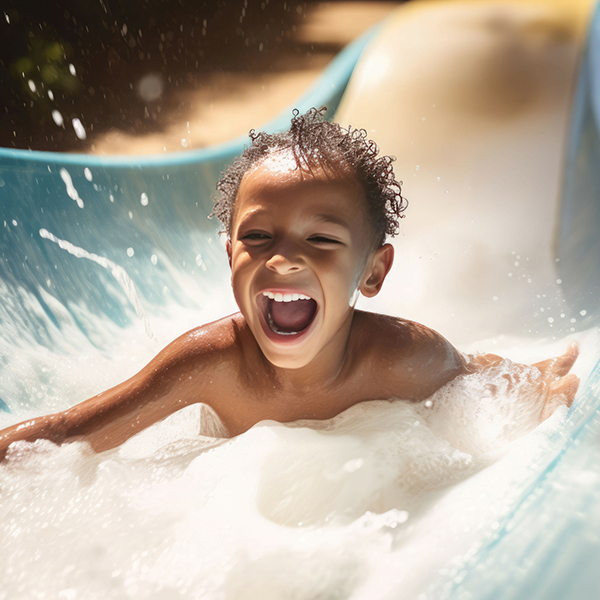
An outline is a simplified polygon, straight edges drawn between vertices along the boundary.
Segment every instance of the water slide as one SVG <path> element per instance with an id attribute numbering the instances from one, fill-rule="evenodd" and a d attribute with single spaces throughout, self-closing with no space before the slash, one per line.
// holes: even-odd
<path id="1" fill-rule="evenodd" d="M 410 203 L 396 246 L 396 264 L 381 296 L 361 307 L 411 318 L 436 328 L 464 352 L 491 351 L 528 363 L 562 352 L 570 339 L 580 341 L 582 353 L 575 370 L 582 380 L 575 404 L 537 427 L 525 423 L 509 390 L 494 401 L 477 381 L 460 382 L 437 394 L 431 407 L 382 402 L 359 405 L 331 421 L 292 424 L 263 423 L 230 440 L 214 414 L 200 404 L 184 410 L 116 449 L 96 456 L 81 443 L 57 447 L 45 441 L 20 445 L 0 471 L 0 598 L 495 598 L 597 598 L 597 564 L 600 557 L 600 459 L 598 293 L 600 282 L 599 213 L 600 11 L 589 22 L 583 8 L 571 3 L 471 2 L 426 2 L 405 5 L 384 24 L 344 50 L 296 107 L 327 104 L 339 123 L 365 127 L 385 152 L 398 156 L 396 169 Z M 68 407 L 130 376 L 175 336 L 196 325 L 235 310 L 219 224 L 206 219 L 218 173 L 242 149 L 243 139 L 219 147 L 150 157 L 104 157 L 0 149 L 1 260 L 0 265 L 0 427 Z M 274 130 L 285 126 L 290 110 L 266 126 Z"/>

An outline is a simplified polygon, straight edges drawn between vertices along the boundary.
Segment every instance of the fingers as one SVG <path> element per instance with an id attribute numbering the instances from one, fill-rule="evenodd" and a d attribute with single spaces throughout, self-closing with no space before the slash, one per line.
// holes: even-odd
<path id="1" fill-rule="evenodd" d="M 563 377 L 569 372 L 579 355 L 579 346 L 577 342 L 571 342 L 563 355 L 550 359 L 536 363 L 533 366 L 537 367 L 543 374 L 548 376 Z"/>
<path id="2" fill-rule="evenodd" d="M 555 371 L 554 371 L 557 376 L 561 377 L 567 374 L 577 359 L 579 355 L 579 346 L 577 342 L 572 342 L 568 347 L 565 353 L 561 356 L 556 359 Z"/>
<path id="3" fill-rule="evenodd" d="M 561 404 L 566 404 L 566 406 L 570 407 L 574 399 L 579 386 L 580 380 L 576 375 L 570 374 L 563 377 L 550 386 L 550 394 L 554 397 L 562 399 Z"/>
<path id="4" fill-rule="evenodd" d="M 484 368 L 490 366 L 495 366 L 502 362 L 503 358 L 497 355 L 491 354 L 481 354 L 483 355 L 469 356 L 470 360 L 468 367 L 475 368 L 475 369 Z"/>
<path id="5" fill-rule="evenodd" d="M 550 385 L 549 393 L 545 404 L 541 412 L 540 419 L 542 421 L 552 415 L 559 406 L 564 405 L 570 407 L 574 399 L 579 386 L 580 381 L 578 377 L 573 374 L 568 374 Z"/>

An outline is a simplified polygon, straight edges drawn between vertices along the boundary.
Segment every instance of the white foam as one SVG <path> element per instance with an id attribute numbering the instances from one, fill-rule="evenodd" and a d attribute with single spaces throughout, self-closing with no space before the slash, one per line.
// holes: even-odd
<path id="1" fill-rule="evenodd" d="M 59 447 L 45 441 L 12 446 L 10 460 L 0 467 L 1 578 L 5 597 L 35 596 L 38 592 L 57 599 L 66 588 L 88 598 L 119 597 L 154 598 L 158 597 L 315 598 L 343 593 L 354 598 L 373 598 L 386 591 L 398 598 L 412 598 L 442 577 L 437 570 L 487 536 L 537 464 L 557 445 L 552 433 L 560 430 L 561 415 L 513 443 L 515 421 L 523 434 L 535 424 L 516 416 L 514 397 L 501 392 L 495 396 L 495 415 L 479 400 L 481 383 L 472 375 L 434 395 L 432 408 L 401 402 L 380 401 L 360 404 L 331 420 L 284 425 L 264 421 L 237 438 L 229 439 L 213 412 L 199 404 L 183 410 L 116 449 L 96 456 L 85 444 L 76 443 Z M 491 434 L 485 427 L 499 417 L 508 430 L 496 423 Z M 23 583 L 20 573 L 36 573 Z"/>

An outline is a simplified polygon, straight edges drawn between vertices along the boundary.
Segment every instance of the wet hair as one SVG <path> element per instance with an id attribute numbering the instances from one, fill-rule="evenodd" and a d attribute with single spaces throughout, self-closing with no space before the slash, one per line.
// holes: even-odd
<path id="1" fill-rule="evenodd" d="M 395 156 L 378 156 L 379 150 L 375 142 L 368 139 L 365 129 L 344 128 L 325 119 L 326 107 L 313 108 L 301 116 L 298 110 L 294 110 L 290 130 L 273 134 L 250 131 L 251 143 L 223 174 L 217 185 L 217 194 L 211 217 L 217 216 L 223 224 L 226 233 L 230 236 L 237 194 L 244 175 L 259 164 L 273 152 L 291 150 L 298 168 L 310 172 L 312 168 L 322 169 L 326 172 L 351 176 L 363 187 L 369 215 L 374 229 L 377 245 L 383 245 L 387 235 L 395 236 L 399 229 L 399 220 L 407 206 L 407 200 L 401 196 L 401 182 L 396 180 L 392 166 Z"/>

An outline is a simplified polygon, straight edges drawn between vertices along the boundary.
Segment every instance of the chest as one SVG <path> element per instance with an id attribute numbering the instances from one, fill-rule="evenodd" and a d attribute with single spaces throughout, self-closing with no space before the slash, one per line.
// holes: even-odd
<path id="1" fill-rule="evenodd" d="M 372 373 L 372 377 L 358 370 L 342 381 L 325 388 L 307 386 L 298 390 L 274 382 L 266 376 L 262 378 L 258 377 L 252 381 L 236 380 L 230 379 L 227 392 L 227 401 L 221 403 L 221 408 L 217 412 L 232 435 L 242 433 L 257 423 L 264 420 L 272 420 L 285 423 L 300 420 L 327 420 L 337 415 L 360 402 L 371 400 L 391 399 L 398 396 L 393 387 L 385 383 L 379 373 Z"/>

